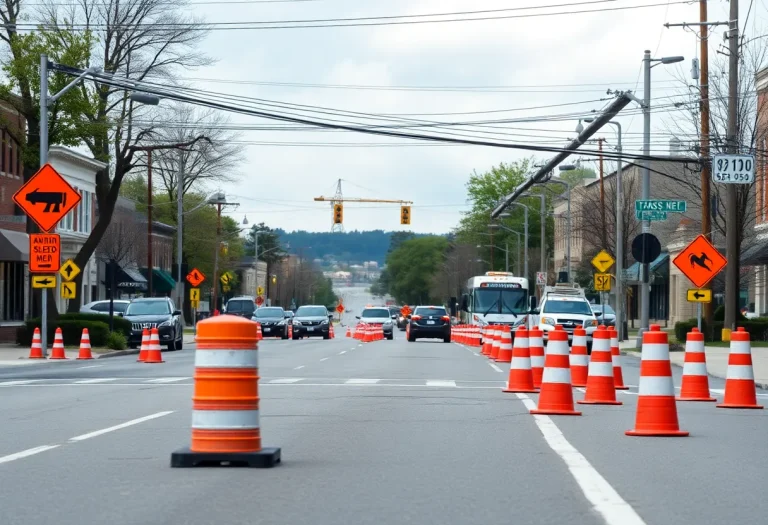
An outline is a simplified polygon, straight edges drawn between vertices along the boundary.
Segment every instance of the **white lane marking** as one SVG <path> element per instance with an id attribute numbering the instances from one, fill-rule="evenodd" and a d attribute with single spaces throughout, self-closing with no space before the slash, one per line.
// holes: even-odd
<path id="1" fill-rule="evenodd" d="M 583 393 L 586 393 L 586 388 L 580 387 L 575 387 L 575 389 Z"/>
<path id="2" fill-rule="evenodd" d="M 457 387 L 456 382 L 452 380 L 426 380 L 426 386 L 433 387 Z"/>
<path id="3" fill-rule="evenodd" d="M 105 366 L 103 365 L 88 365 L 90 366 L 77 367 L 77 369 L 87 369 L 101 367 Z"/>
<path id="4" fill-rule="evenodd" d="M 304 378 L 282 378 L 278 379 L 271 380 L 267 383 L 274 384 L 291 384 L 296 383 L 300 381 Z"/>
<path id="5" fill-rule="evenodd" d="M 343 355 L 347 353 L 347 352 L 345 349 L 344 351 L 340 351 L 339 354 L 339 355 Z"/>
<path id="6" fill-rule="evenodd" d="M 75 381 L 75 384 L 88 384 L 105 383 L 109 382 L 116 381 L 119 379 L 117 378 L 96 378 L 92 379 L 88 379 Z"/>
<path id="7" fill-rule="evenodd" d="M 320 362 L 321 362 L 325 361 L 329 359 L 330 358 L 326 357 L 321 359 L 320 358 Z"/>
<path id="8" fill-rule="evenodd" d="M 42 381 L 40 380 L 18 380 L 14 381 L 8 381 L 0 383 L 0 386 L 7 386 L 26 385 L 31 384 L 35 382 Z"/>
<path id="9" fill-rule="evenodd" d="M 145 381 L 148 383 L 160 384 L 161 383 L 171 383 L 189 379 L 191 379 L 191 377 L 165 377 L 167 378 L 162 378 L 152 379 Z"/>
<path id="10" fill-rule="evenodd" d="M 295 367 L 294 370 L 299 370 L 305 367 L 305 365 L 302 365 Z"/>
<path id="11" fill-rule="evenodd" d="M 637 514 L 630 504 L 625 501 L 608 482 L 589 462 L 579 451 L 568 442 L 561 431 L 550 417 L 545 415 L 534 415 L 535 421 L 548 445 L 565 463 L 575 480 L 582 490 L 587 499 L 593 506 L 594 510 L 600 514 L 608 525 L 646 525 L 642 518 Z M 535 402 L 528 396 L 524 394 L 516 394 L 528 410 L 537 408 Z"/>
<path id="12" fill-rule="evenodd" d="M 503 371 L 501 368 L 494 364 L 489 362 L 489 366 L 499 373 L 503 373 Z"/>
<path id="13" fill-rule="evenodd" d="M 9 462 L 27 457 L 44 452 L 48 450 L 55 449 L 61 445 L 45 445 L 37 447 L 28 449 L 23 451 L 8 455 L 0 457 L 0 464 Z"/>
<path id="14" fill-rule="evenodd" d="M 77 442 L 85 440 L 128 427 L 165 416 L 174 412 L 172 411 L 164 411 L 131 420 L 121 424 L 73 437 L 68 440 L 70 442 Z"/>
<path id="15" fill-rule="evenodd" d="M 357 385 L 364 384 L 362 385 L 369 384 L 375 384 L 379 382 L 381 380 L 377 379 L 358 378 L 354 378 L 346 381 L 345 384 L 359 384 Z"/>

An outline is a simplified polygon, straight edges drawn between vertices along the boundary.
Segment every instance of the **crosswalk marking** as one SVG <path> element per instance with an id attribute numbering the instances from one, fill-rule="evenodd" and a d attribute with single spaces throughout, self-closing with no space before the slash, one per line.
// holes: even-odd
<path id="1" fill-rule="evenodd" d="M 377 379 L 355 378 L 345 381 L 345 384 L 375 384 L 379 382 L 381 380 Z"/>
<path id="2" fill-rule="evenodd" d="M 116 381 L 120 378 L 93 378 L 95 379 L 91 379 L 81 380 L 75 381 L 75 384 L 89 384 L 104 383 Z"/>
<path id="3" fill-rule="evenodd" d="M 289 384 L 296 383 L 303 380 L 301 379 L 303 378 L 283 378 L 279 379 L 276 379 L 268 381 L 268 383 L 273 384 Z"/>
<path id="4" fill-rule="evenodd" d="M 457 387 L 455 380 L 427 380 L 426 383 L 427 386 L 440 387 Z"/>
<path id="5" fill-rule="evenodd" d="M 160 378 L 148 380 L 145 382 L 150 383 L 169 383 L 176 382 L 184 380 L 191 379 L 190 377 L 169 377 L 165 378 Z"/>

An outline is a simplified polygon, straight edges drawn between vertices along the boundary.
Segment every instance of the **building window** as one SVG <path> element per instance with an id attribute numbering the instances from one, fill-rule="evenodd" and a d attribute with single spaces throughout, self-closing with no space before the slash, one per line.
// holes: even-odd
<path id="1" fill-rule="evenodd" d="M 80 190 L 81 200 L 76 210 L 77 214 L 77 232 L 89 234 L 91 232 L 92 224 L 92 193 L 84 190 Z"/>
<path id="2" fill-rule="evenodd" d="M 24 264 L 19 262 L 0 262 L 0 278 L 3 282 L 2 306 L 2 321 L 24 321 Z"/>

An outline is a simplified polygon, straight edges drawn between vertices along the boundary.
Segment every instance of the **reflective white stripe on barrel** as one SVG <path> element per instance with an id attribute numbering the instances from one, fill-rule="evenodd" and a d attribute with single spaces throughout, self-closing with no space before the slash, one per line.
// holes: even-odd
<path id="1" fill-rule="evenodd" d="M 200 368 L 258 368 L 258 351 L 254 349 L 246 350 L 208 350 L 203 349 L 195 351 L 195 367 Z"/>
<path id="2" fill-rule="evenodd" d="M 542 378 L 542 383 L 560 383 L 571 384 L 570 368 L 555 368 L 547 367 L 549 368 L 544 368 Z"/>
<path id="3" fill-rule="evenodd" d="M 543 348 L 544 344 L 543 343 L 543 337 L 529 337 L 529 344 L 531 348 Z"/>
<path id="4" fill-rule="evenodd" d="M 751 354 L 750 345 L 750 341 L 731 341 L 730 350 L 730 354 Z"/>
<path id="5" fill-rule="evenodd" d="M 669 361 L 669 349 L 668 344 L 650 343 L 643 343 L 642 348 L 642 361 Z"/>
<path id="6" fill-rule="evenodd" d="M 529 348 L 529 341 L 527 337 L 516 336 L 514 342 L 514 347 L 519 349 L 524 348 Z M 504 342 L 508 345 L 506 348 L 510 348 L 511 338 L 511 332 L 510 335 L 504 338 Z"/>
<path id="7" fill-rule="evenodd" d="M 611 362 L 600 362 L 590 361 L 588 371 L 589 376 L 613 377 L 613 367 Z"/>
<path id="8" fill-rule="evenodd" d="M 569 347 L 567 341 L 549 341 L 546 349 L 546 353 L 550 353 L 554 355 L 569 355 Z"/>
<path id="9" fill-rule="evenodd" d="M 592 353 L 601 351 L 606 352 L 610 352 L 610 340 L 608 339 L 597 338 L 593 338 L 593 342 Z"/>
<path id="10" fill-rule="evenodd" d="M 727 379 L 746 380 L 754 380 L 753 367 L 749 365 L 728 365 L 727 374 Z"/>
<path id="11" fill-rule="evenodd" d="M 510 364 L 510 369 L 525 370 L 531 369 L 531 359 L 524 357 L 513 356 L 512 360 Z"/>
<path id="12" fill-rule="evenodd" d="M 571 366 L 588 366 L 589 362 L 589 356 L 585 354 L 571 354 L 569 357 L 569 361 Z"/>
<path id="13" fill-rule="evenodd" d="M 574 335 L 573 337 L 572 346 L 586 347 L 587 345 L 587 336 L 585 335 Z"/>
<path id="14" fill-rule="evenodd" d="M 693 362 L 685 362 L 683 368 L 683 375 L 708 376 L 707 368 L 705 363 Z"/>
<path id="15" fill-rule="evenodd" d="M 612 365 L 615 367 L 621 367 L 621 355 L 613 355 L 612 353 Z"/>
<path id="16" fill-rule="evenodd" d="M 638 391 L 640 396 L 674 396 L 675 392 L 672 377 L 668 376 L 641 376 L 640 378 Z"/>
<path id="17" fill-rule="evenodd" d="M 215 430 L 252 429 L 259 429 L 259 410 L 193 410 L 192 419 L 192 429 Z"/>
<path id="18" fill-rule="evenodd" d="M 531 367 L 534 368 L 544 368 L 545 362 L 545 358 L 542 354 L 542 356 L 531 356 Z"/>
<path id="19" fill-rule="evenodd" d="M 618 348 L 619 346 L 619 344 L 618 337 L 614 337 L 610 338 L 610 344 L 611 348 Z"/>
<path id="20" fill-rule="evenodd" d="M 705 349 L 704 341 L 687 341 L 685 349 L 686 352 L 695 353 L 704 353 Z"/>

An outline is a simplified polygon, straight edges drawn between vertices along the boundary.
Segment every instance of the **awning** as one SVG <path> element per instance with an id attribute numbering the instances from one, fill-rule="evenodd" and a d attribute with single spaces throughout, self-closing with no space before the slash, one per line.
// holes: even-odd
<path id="1" fill-rule="evenodd" d="M 640 281 L 641 271 L 641 263 L 636 262 L 623 271 L 623 278 L 625 283 Z M 669 253 L 661 253 L 655 260 L 650 263 L 650 272 L 657 272 L 664 269 L 665 264 L 667 264 L 669 259 Z"/>
<path id="2" fill-rule="evenodd" d="M 0 229 L 0 260 L 16 262 L 28 262 L 29 258 L 29 238 L 27 233 L 10 230 Z"/>
<path id="3" fill-rule="evenodd" d="M 146 291 L 147 287 L 147 279 L 138 271 L 131 268 L 121 268 L 117 276 L 117 288 L 122 289 L 129 289 L 139 291 Z"/>
<path id="4" fill-rule="evenodd" d="M 152 277 L 152 284 L 153 292 L 163 293 L 167 293 L 175 289 L 176 283 L 173 278 L 169 273 L 157 268 L 153 268 Z M 142 268 L 140 271 L 146 278 L 147 274 L 147 268 Z"/>

